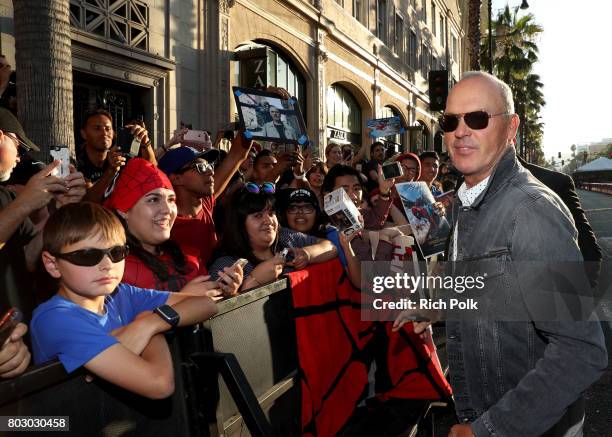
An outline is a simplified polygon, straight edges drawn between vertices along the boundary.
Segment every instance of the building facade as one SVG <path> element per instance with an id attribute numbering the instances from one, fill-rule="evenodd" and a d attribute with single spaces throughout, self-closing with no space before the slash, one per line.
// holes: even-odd
<path id="1" fill-rule="evenodd" d="M 82 114 L 92 106 L 106 106 L 115 116 L 117 125 L 135 118 L 144 119 L 155 141 L 163 144 L 181 123 L 214 132 L 227 127 L 236 118 L 231 86 L 277 86 L 285 88 L 300 101 L 309 136 L 321 152 L 329 142 L 359 144 L 372 142 L 365 134 L 366 119 L 398 115 L 408 131 L 389 140 L 399 150 L 443 150 L 442 137 L 436 127 L 437 114 L 429 110 L 427 75 L 430 70 L 448 70 L 451 84 L 457 81 L 464 68 L 464 6 L 457 0 L 102 0 L 65 0 L 70 2 L 74 90 L 75 132 L 77 136 Z M 12 0 L 0 0 L 0 49 L 14 66 L 14 33 L 12 27 Z M 254 77 L 247 61 L 258 55 L 261 75 Z"/>

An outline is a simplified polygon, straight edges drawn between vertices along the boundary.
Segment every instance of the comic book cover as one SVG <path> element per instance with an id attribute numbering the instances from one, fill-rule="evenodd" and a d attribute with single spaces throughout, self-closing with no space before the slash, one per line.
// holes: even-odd
<path id="1" fill-rule="evenodd" d="M 433 195 L 425 182 L 406 182 L 397 184 L 396 188 L 400 196 L 407 217 L 412 229 L 416 241 L 422 254 L 426 258 L 444 252 L 446 241 L 450 231 L 450 225 L 446 217 L 442 214 L 437 205 Z"/>
<path id="2" fill-rule="evenodd" d="M 401 121 L 399 116 L 384 118 L 367 120 L 366 128 L 368 132 L 370 137 L 374 138 L 383 137 L 393 136 L 404 132 L 406 130 L 401 126 Z"/>

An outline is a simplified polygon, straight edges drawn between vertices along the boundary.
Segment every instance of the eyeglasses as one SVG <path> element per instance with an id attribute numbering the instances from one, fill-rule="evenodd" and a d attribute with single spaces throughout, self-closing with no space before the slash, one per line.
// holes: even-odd
<path id="1" fill-rule="evenodd" d="M 199 174 L 204 174 L 208 172 L 214 172 L 214 168 L 213 165 L 207 162 L 195 162 L 188 167 L 184 168 L 179 171 L 179 173 L 183 173 L 193 169 Z"/>
<path id="2" fill-rule="evenodd" d="M 314 206 L 310 204 L 302 205 L 296 205 L 294 204 L 289 206 L 287 209 L 287 213 L 290 214 L 299 214 L 297 213 L 306 214 L 310 214 L 315 212 L 315 208 Z"/>
<path id="3" fill-rule="evenodd" d="M 19 151 L 19 146 L 20 146 L 27 152 L 31 151 L 31 147 L 21 140 L 16 135 L 8 134 L 10 133 L 5 133 L 5 135 L 9 137 L 16 145 L 16 147 Z"/>
<path id="4" fill-rule="evenodd" d="M 256 194 L 261 192 L 271 194 L 275 194 L 275 184 L 271 182 L 266 182 L 260 185 L 252 182 L 245 183 L 246 190 L 251 193 Z"/>
<path id="5" fill-rule="evenodd" d="M 459 119 L 463 118 L 468 127 L 475 130 L 479 130 L 484 129 L 488 126 L 490 118 L 500 116 L 507 116 L 512 114 L 507 113 L 489 114 L 488 112 L 480 110 L 482 111 L 475 111 L 462 114 L 444 114 L 438 119 L 441 130 L 447 133 L 454 132 L 457 128 L 459 123 Z"/>
<path id="6" fill-rule="evenodd" d="M 66 253 L 54 254 L 56 258 L 64 259 L 74 265 L 90 267 L 95 266 L 103 260 L 104 256 L 108 256 L 113 263 L 117 263 L 125 259 L 129 253 L 129 249 L 127 245 L 119 245 L 104 249 L 93 248 L 89 249 L 84 249 Z"/>

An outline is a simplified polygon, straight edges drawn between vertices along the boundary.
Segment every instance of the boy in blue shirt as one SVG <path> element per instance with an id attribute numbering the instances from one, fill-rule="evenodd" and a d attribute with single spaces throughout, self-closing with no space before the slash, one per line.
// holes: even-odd
<path id="1" fill-rule="evenodd" d="M 120 284 L 128 251 L 124 229 L 115 215 L 100 205 L 84 202 L 65 206 L 50 217 L 44 229 L 42 259 L 47 272 L 59 281 L 57 294 L 34 310 L 31 326 L 34 360 L 37 364 L 58 358 L 69 373 L 82 366 L 91 373 L 123 388 L 152 399 L 169 397 L 174 392 L 174 380 L 172 360 L 163 332 L 178 326 L 191 325 L 209 318 L 216 313 L 216 304 L 207 296 L 196 296 L 142 289 L 124 284 Z"/>

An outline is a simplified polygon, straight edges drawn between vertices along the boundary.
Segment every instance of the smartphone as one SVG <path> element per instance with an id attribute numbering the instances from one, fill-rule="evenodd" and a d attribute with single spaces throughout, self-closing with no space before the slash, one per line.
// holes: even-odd
<path id="1" fill-rule="evenodd" d="M 190 129 L 185 133 L 184 137 L 184 141 L 203 143 L 210 140 L 210 139 L 205 131 L 197 130 L 192 130 Z"/>
<path id="2" fill-rule="evenodd" d="M 239 258 L 236 262 L 234 262 L 230 268 L 232 268 L 238 265 L 243 268 L 247 265 L 249 261 L 247 259 L 243 258 Z M 228 285 L 227 282 L 220 278 L 217 281 L 217 283 L 222 283 Z"/>
<path id="3" fill-rule="evenodd" d="M 242 268 L 243 268 L 248 264 L 248 260 L 244 258 L 240 258 L 231 266 L 232 268 L 238 265 Z"/>
<path id="4" fill-rule="evenodd" d="M 287 247 L 280 252 L 280 256 L 283 258 L 286 263 L 291 262 L 294 260 L 294 255 L 292 251 L 290 251 Z"/>
<path id="5" fill-rule="evenodd" d="M 139 155 L 140 147 L 140 142 L 132 133 L 130 128 L 123 127 L 118 133 L 117 140 L 117 145 L 119 146 L 122 153 L 131 157 L 135 157 Z"/>
<path id="6" fill-rule="evenodd" d="M 13 307 L 4 314 L 0 320 L 0 346 L 4 345 L 4 344 L 11 334 L 18 323 L 22 321 L 23 315 L 19 309 Z"/>
<path id="7" fill-rule="evenodd" d="M 386 180 L 395 178 L 403 176 L 403 170 L 399 162 L 391 162 L 393 163 L 384 164 L 382 167 L 383 178 Z"/>
<path id="8" fill-rule="evenodd" d="M 67 145 L 61 145 L 57 146 L 50 146 L 50 153 L 53 159 L 61 162 L 60 166 L 55 169 L 52 174 L 57 177 L 64 178 L 68 176 L 70 172 L 69 168 L 70 160 L 70 156 L 69 149 Z"/>

